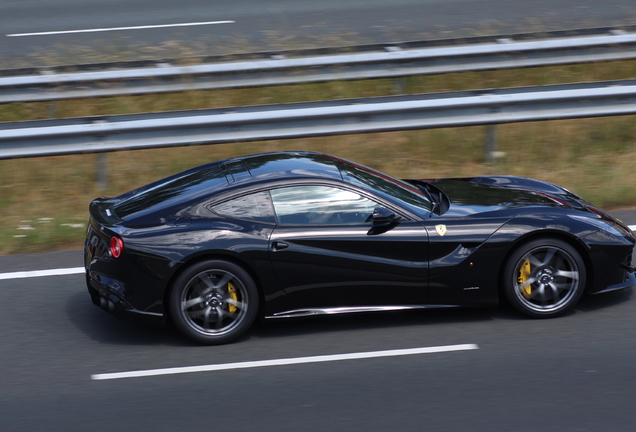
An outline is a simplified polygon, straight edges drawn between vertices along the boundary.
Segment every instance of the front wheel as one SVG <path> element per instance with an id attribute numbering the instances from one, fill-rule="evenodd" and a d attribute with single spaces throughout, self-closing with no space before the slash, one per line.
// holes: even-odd
<path id="1" fill-rule="evenodd" d="M 583 293 L 586 280 L 586 271 L 584 263 L 579 253 L 570 245 L 562 241 L 554 239 L 540 239 L 524 244 L 511 255 L 505 267 L 504 280 L 504 287 L 505 293 L 512 306 L 524 314 L 531 317 L 553 317 L 564 313 L 574 307 Z"/>
<path id="2" fill-rule="evenodd" d="M 198 263 L 189 268 L 176 279 L 171 292 L 169 308 L 174 325 L 182 334 L 199 343 L 211 345 L 227 343 L 239 337 L 251 326 L 257 314 L 259 298 L 255 283 L 246 271 L 236 264 L 219 260 L 211 260 Z"/>

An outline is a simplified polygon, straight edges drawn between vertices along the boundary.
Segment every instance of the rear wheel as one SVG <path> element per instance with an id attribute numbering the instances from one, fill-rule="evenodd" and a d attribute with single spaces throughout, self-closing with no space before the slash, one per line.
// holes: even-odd
<path id="1" fill-rule="evenodd" d="M 175 327 L 183 334 L 194 341 L 204 344 L 220 344 L 230 342 L 244 333 L 252 324 L 257 314 L 259 298 L 255 283 L 246 271 L 238 265 L 223 260 L 210 260 L 193 265 L 178 277 L 171 292 L 169 306 Z"/>
<path id="2" fill-rule="evenodd" d="M 584 290 L 586 279 L 586 272 L 584 263 L 579 254 L 572 246 L 562 241 L 554 239 L 540 239 L 529 242 L 522 246 L 513 253 L 506 264 L 504 279 L 504 287 L 507 298 L 514 307 L 525 315 L 533 317 L 550 317 L 562 314 L 573 307 L 579 300 Z"/>

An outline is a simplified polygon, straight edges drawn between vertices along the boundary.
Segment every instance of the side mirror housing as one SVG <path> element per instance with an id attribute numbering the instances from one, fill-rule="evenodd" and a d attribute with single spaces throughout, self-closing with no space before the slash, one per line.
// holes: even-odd
<path id="1" fill-rule="evenodd" d="M 373 227 L 382 227 L 389 226 L 399 221 L 402 218 L 391 211 L 385 208 L 380 207 L 376 207 L 372 215 Z"/>

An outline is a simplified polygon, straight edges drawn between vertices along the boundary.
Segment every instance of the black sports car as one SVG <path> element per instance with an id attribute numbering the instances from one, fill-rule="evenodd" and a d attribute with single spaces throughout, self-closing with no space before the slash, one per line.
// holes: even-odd
<path id="1" fill-rule="evenodd" d="M 521 312 L 532 317 L 552 317 L 572 309 L 584 292 L 593 294 L 636 286 L 632 255 L 636 240 L 627 226 L 578 196 L 558 186 L 533 179 L 503 176 L 426 180 L 400 180 L 337 157 L 309 152 L 280 152 L 240 157 L 207 164 L 172 176 L 113 198 L 98 198 L 91 203 L 85 250 L 86 283 L 93 302 L 106 310 L 161 323 L 170 318 L 178 330 L 191 339 L 206 344 L 226 343 L 243 334 L 257 317 L 274 318 L 350 312 L 458 306 L 497 305 L 502 296 Z"/>

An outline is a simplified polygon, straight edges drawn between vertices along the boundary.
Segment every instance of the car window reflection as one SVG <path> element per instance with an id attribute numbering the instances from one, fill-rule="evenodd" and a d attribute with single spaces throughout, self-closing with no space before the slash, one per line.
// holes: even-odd
<path id="1" fill-rule="evenodd" d="M 249 220 L 266 223 L 275 223 L 276 221 L 269 193 L 265 192 L 259 192 L 259 193 L 243 196 L 220 204 L 213 207 L 212 210 L 219 215 L 233 218 Z"/>
<path id="2" fill-rule="evenodd" d="M 351 166 L 343 165 L 340 169 L 345 180 L 371 189 L 375 192 L 392 200 L 398 200 L 405 207 L 417 214 L 424 217 L 428 217 L 432 207 L 431 203 L 421 193 L 418 189 L 402 181 L 359 165 Z"/>
<path id="3" fill-rule="evenodd" d="M 378 204 L 354 192 L 332 187 L 322 186 L 296 186 L 270 190 L 279 224 L 362 224 L 370 221 L 373 210 Z"/>

